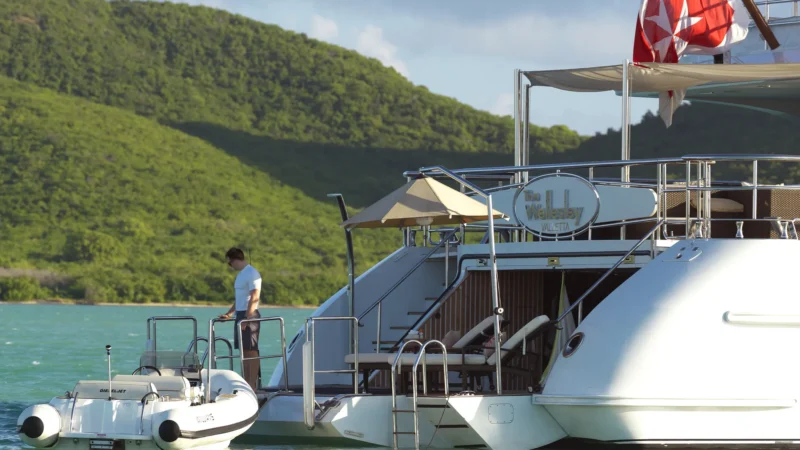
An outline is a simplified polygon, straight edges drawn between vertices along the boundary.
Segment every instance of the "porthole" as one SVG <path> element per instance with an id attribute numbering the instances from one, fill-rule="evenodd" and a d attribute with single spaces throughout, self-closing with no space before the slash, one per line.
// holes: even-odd
<path id="1" fill-rule="evenodd" d="M 581 331 L 571 336 L 569 340 L 565 346 L 562 353 L 564 357 L 568 357 L 572 355 L 579 347 L 583 341 L 584 335 Z"/>

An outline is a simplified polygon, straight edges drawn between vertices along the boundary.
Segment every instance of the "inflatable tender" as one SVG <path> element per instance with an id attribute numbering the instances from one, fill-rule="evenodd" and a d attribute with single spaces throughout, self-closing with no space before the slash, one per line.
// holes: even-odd
<path id="1" fill-rule="evenodd" d="M 171 371 L 152 367 L 156 372 L 145 375 L 117 375 L 111 380 L 86 380 L 77 382 L 73 390 L 44 404 L 33 405 L 24 410 L 17 420 L 17 432 L 23 442 L 37 448 L 57 448 L 103 450 L 158 449 L 164 450 L 202 448 L 207 449 L 226 448 L 234 438 L 246 432 L 257 418 L 259 406 L 256 395 L 245 381 L 234 371 L 226 370 L 195 371 L 194 379 L 184 369 Z M 211 383 L 211 399 L 204 398 L 204 383 Z"/>

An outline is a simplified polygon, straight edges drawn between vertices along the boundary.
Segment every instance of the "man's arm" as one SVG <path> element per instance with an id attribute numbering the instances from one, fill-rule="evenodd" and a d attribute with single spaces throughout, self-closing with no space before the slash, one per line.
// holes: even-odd
<path id="1" fill-rule="evenodd" d="M 231 318 L 235 309 L 235 300 L 234 302 L 226 313 L 219 316 L 219 318 L 225 319 L 227 318 Z"/>
<path id="2" fill-rule="evenodd" d="M 256 311 L 260 297 L 260 292 L 261 284 L 262 280 L 260 274 L 256 271 L 253 272 L 254 278 L 249 284 L 249 292 L 250 296 L 248 300 L 247 318 L 251 318 L 255 316 Z"/>
<path id="3" fill-rule="evenodd" d="M 251 318 L 254 317 L 257 306 L 260 296 L 260 288 L 250 290 L 250 297 L 248 303 L 247 318 Z"/>

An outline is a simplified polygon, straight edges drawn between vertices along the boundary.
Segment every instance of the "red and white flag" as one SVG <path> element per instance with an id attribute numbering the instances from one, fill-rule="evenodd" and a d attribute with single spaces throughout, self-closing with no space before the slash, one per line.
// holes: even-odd
<path id="1" fill-rule="evenodd" d="M 633 63 L 652 62 L 676 63 L 683 54 L 717 55 L 729 51 L 731 46 L 745 39 L 748 33 L 749 15 L 741 0 L 643 0 L 637 21 L 633 52 Z M 672 122 L 672 116 L 685 97 L 685 91 L 677 90 L 661 93 L 659 97 L 659 113 L 668 128 Z"/>

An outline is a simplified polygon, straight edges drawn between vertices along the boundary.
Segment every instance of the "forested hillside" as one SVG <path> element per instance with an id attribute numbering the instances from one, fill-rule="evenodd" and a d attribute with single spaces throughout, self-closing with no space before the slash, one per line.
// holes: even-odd
<path id="1" fill-rule="evenodd" d="M 332 202 L 321 203 L 197 139 L 128 112 L 41 89 L 0 77 L 0 234 L 0 295 L 0 299 L 23 300 L 35 297 L 57 297 L 106 301 L 231 301 L 232 272 L 225 263 L 224 252 L 233 245 L 245 247 L 264 274 L 264 298 L 268 303 L 317 304 L 346 282 L 345 254 L 338 210 Z M 355 243 L 361 271 L 399 246 L 399 232 L 370 230 L 359 233 Z"/>
<path id="2" fill-rule="evenodd" d="M 512 164 L 512 119 L 483 112 L 413 84 L 375 59 L 286 30 L 211 8 L 156 2 L 89 0 L 0 0 L 0 149 L 0 299 L 17 300 L 38 297 L 61 297 L 99 301 L 229 301 L 231 277 L 221 255 L 232 244 L 247 247 L 265 279 L 265 297 L 270 303 L 317 304 L 345 284 L 344 249 L 337 211 L 326 193 L 342 192 L 350 206 L 363 207 L 402 184 L 402 171 L 437 164 L 455 168 Z M 649 116 L 633 129 L 632 153 L 635 159 L 693 153 L 794 153 L 796 123 L 749 110 L 696 105 L 679 109 L 673 127 L 665 129 L 660 119 Z M 618 130 L 587 138 L 563 126 L 531 128 L 532 162 L 618 159 L 620 146 Z M 356 238 L 358 273 L 398 247 L 398 231 L 357 231 Z M 748 176 L 748 167 L 714 168 L 715 177 Z M 795 178 L 794 170 L 781 166 L 777 174 Z"/>

